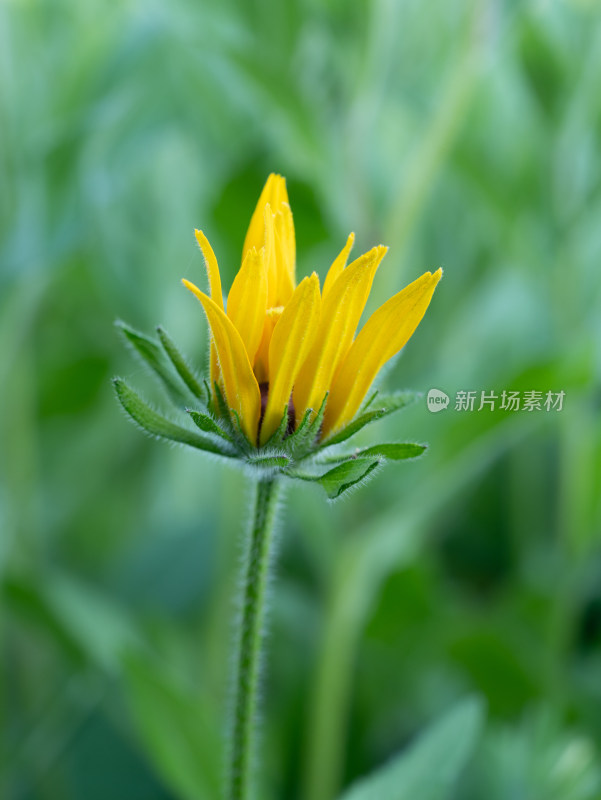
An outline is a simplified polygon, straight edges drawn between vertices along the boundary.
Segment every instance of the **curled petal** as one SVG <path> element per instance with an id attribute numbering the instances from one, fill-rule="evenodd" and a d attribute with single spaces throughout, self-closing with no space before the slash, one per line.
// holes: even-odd
<path id="1" fill-rule="evenodd" d="M 201 230 L 195 229 L 195 235 L 203 256 L 208 278 L 210 291 L 210 297 L 217 306 L 224 310 L 222 288 L 218 263 L 214 252 L 207 238 Z"/>
<path id="2" fill-rule="evenodd" d="M 208 278 L 211 300 L 222 310 L 224 309 L 222 288 L 218 263 L 214 252 L 207 238 L 201 230 L 195 229 L 195 235 L 203 256 Z M 211 387 L 213 387 L 215 382 L 219 380 L 219 368 L 216 350 L 214 344 L 211 342 L 210 353 L 210 371 Z"/>

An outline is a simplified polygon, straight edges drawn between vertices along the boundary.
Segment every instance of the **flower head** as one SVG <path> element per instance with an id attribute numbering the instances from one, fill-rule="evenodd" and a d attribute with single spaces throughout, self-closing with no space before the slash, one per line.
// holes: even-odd
<path id="1" fill-rule="evenodd" d="M 287 432 L 293 431 L 308 414 L 317 415 L 325 400 L 324 416 L 318 437 L 323 441 L 341 429 L 356 415 L 380 368 L 406 344 L 425 313 L 443 271 L 427 272 L 375 311 L 355 338 L 356 331 L 378 268 L 388 248 L 379 245 L 346 266 L 354 238 L 352 233 L 329 269 L 321 292 L 316 272 L 296 285 L 295 268 L 296 259 L 294 226 L 284 178 L 271 173 L 259 198 L 244 243 L 241 266 L 224 305 L 217 259 L 205 235 L 197 229 L 196 236 L 202 251 L 209 279 L 210 297 L 186 279 L 182 282 L 201 301 L 211 329 L 211 383 L 222 391 L 228 407 L 237 414 L 248 441 L 264 446 L 280 427 L 283 417 L 288 418 Z"/>
<path id="2" fill-rule="evenodd" d="M 209 294 L 185 279 L 183 283 L 201 302 L 211 330 L 209 381 L 201 383 L 164 329 L 158 328 L 158 341 L 118 322 L 127 341 L 161 381 L 177 414 L 184 408 L 196 428 L 174 422 L 151 407 L 119 377 L 114 382 L 118 399 L 129 416 L 149 434 L 204 450 L 262 471 L 320 483 L 333 500 L 365 480 L 382 462 L 418 457 L 426 446 L 412 443 L 377 444 L 348 454 L 338 448 L 366 425 L 408 404 L 416 396 L 408 391 L 393 395 L 367 394 L 380 368 L 406 344 L 424 315 L 442 272 L 427 272 L 378 308 L 356 333 L 376 272 L 388 248 L 378 245 L 347 265 L 355 237 L 352 233 L 330 267 L 321 290 L 316 272 L 296 284 L 296 255 L 294 226 L 284 179 L 272 173 L 268 179 L 254 211 L 244 243 L 241 265 L 224 304 L 218 262 L 206 236 L 198 229 L 195 234 L 207 267 Z M 323 463 L 335 464 L 324 472 L 318 469 Z"/>

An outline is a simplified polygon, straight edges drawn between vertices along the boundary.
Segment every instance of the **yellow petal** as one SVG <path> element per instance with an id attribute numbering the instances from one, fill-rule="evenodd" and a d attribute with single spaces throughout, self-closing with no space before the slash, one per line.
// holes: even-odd
<path id="1" fill-rule="evenodd" d="M 314 273 L 300 283 L 282 314 L 274 329 L 269 350 L 269 390 L 267 406 L 261 428 L 260 440 L 262 444 L 278 429 L 284 410 L 288 404 L 296 377 L 315 340 L 319 323 L 321 301 L 318 275 Z"/>
<path id="2" fill-rule="evenodd" d="M 263 332 L 260 345 L 255 358 L 254 367 L 254 371 L 259 384 L 265 383 L 269 383 L 269 348 L 273 331 L 283 312 L 284 308 L 283 306 L 267 309 L 265 317 Z"/>
<path id="3" fill-rule="evenodd" d="M 211 298 L 220 309 L 224 309 L 222 288 L 219 269 L 217 260 L 213 250 L 207 238 L 201 230 L 195 229 L 195 236 L 202 252 L 207 273 Z M 214 392 L 214 383 L 219 380 L 219 369 L 217 355 L 213 341 L 210 347 L 210 373 L 211 391 Z"/>
<path id="4" fill-rule="evenodd" d="M 266 204 L 270 204 L 271 208 L 276 212 L 279 208 L 281 203 L 288 203 L 288 197 L 286 189 L 285 179 L 282 176 L 272 173 L 268 177 L 252 216 L 250 224 L 245 239 L 242 256 L 243 261 L 248 250 L 254 247 L 259 251 L 264 244 L 264 210 Z"/>
<path id="5" fill-rule="evenodd" d="M 253 444 L 256 442 L 261 406 L 261 399 L 259 387 L 253 372 L 242 340 L 234 325 L 219 306 L 193 284 L 184 279 L 183 283 L 201 302 L 209 323 L 218 357 L 225 395 L 229 408 L 238 413 L 244 433 Z"/>
<path id="6" fill-rule="evenodd" d="M 222 310 L 224 310 L 223 298 L 221 282 L 217 259 L 211 246 L 207 238 L 201 230 L 195 229 L 195 236 L 202 252 L 208 277 L 210 292 L 210 296 L 214 303 Z"/>
<path id="7" fill-rule="evenodd" d="M 240 269 L 234 280 L 227 301 L 227 315 L 238 331 L 246 349 L 250 363 L 253 363 L 260 344 L 264 326 L 267 300 L 267 278 L 262 255 L 253 248 L 248 252 Z"/>
<path id="8" fill-rule="evenodd" d="M 442 276 L 442 269 L 433 273 L 427 272 L 381 306 L 367 321 L 348 352 L 335 377 L 326 408 L 322 436 L 326 435 L 340 428 L 354 416 L 381 367 L 403 347 L 414 332 L 426 311 L 438 282 Z"/>
<path id="9" fill-rule="evenodd" d="M 296 262 L 296 255 L 295 234 L 292 213 L 288 203 L 281 203 L 274 217 L 276 241 L 278 287 L 276 301 L 278 305 L 285 305 L 292 295 L 296 284 L 295 272 Z"/>
<path id="10" fill-rule="evenodd" d="M 349 255 L 354 243 L 355 235 L 351 232 L 344 247 L 332 264 L 328 272 L 325 280 L 322 294 L 324 299 L 334 284 L 340 274 L 346 266 Z"/>
<path id="11" fill-rule="evenodd" d="M 338 366 L 350 348 L 358 324 L 370 291 L 376 271 L 388 248 L 379 245 L 356 260 L 341 273 L 322 303 L 322 309 L 318 333 L 314 344 L 298 375 L 294 389 L 294 403 L 297 422 L 301 420 L 308 408 L 319 410 L 326 392 L 329 388 Z"/>
<path id="12" fill-rule="evenodd" d="M 274 216 L 269 202 L 264 208 L 264 258 L 267 277 L 267 307 L 271 308 L 277 306 L 278 282 L 278 274 L 276 242 Z"/>

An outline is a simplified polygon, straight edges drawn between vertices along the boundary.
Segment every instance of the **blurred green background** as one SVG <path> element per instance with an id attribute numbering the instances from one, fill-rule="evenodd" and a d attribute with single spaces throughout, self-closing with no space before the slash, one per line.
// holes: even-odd
<path id="1" fill-rule="evenodd" d="M 487 704 L 486 730 L 453 792 L 457 800 L 598 800 L 601 796 L 601 124 L 601 9 L 595 0 L 544 1 L 294 0 L 287 2 L 4 0 L 0 4 L 0 619 L 2 732 L 0 798 L 6 800 L 202 800 L 218 796 L 240 542 L 250 494 L 243 475 L 196 452 L 145 439 L 120 413 L 109 380 L 117 372 L 162 402 L 112 326 L 118 316 L 149 333 L 161 322 L 199 367 L 206 363 L 207 333 L 201 310 L 178 279 L 205 280 L 192 228 L 203 227 L 218 254 L 225 288 L 235 273 L 248 220 L 268 172 L 286 175 L 297 229 L 299 275 L 326 270 L 350 230 L 357 232 L 356 254 L 381 241 L 392 247 L 376 279 L 370 310 L 428 268 L 442 266 L 446 273 L 420 329 L 384 379 L 388 389 L 566 391 L 563 412 L 428 412 L 424 402 L 367 430 L 363 438 L 429 441 L 426 459 L 389 468 L 340 505 L 327 505 L 317 487 L 289 487 L 272 603 L 263 717 L 261 799 L 327 800 L 407 745 L 422 728 L 467 694 L 481 695 Z"/>

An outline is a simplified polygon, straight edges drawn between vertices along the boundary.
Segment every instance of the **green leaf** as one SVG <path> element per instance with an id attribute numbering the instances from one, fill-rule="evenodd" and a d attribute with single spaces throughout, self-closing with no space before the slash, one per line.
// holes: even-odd
<path id="1" fill-rule="evenodd" d="M 191 369 L 171 338 L 161 326 L 157 326 L 157 330 L 163 349 L 179 375 L 190 391 L 200 400 L 204 402 L 205 398 L 205 394 L 202 386 L 195 376 Z"/>
<path id="2" fill-rule="evenodd" d="M 369 475 L 380 464 L 379 460 L 362 460 L 357 459 L 343 463 L 321 476 L 319 482 L 325 490 L 329 499 L 333 500 L 339 498 L 347 492 L 353 487 L 366 480 Z"/>
<path id="3" fill-rule="evenodd" d="M 170 365 L 166 360 L 163 351 L 156 341 L 136 330 L 119 319 L 115 324 L 133 350 L 159 379 L 172 399 L 181 406 L 185 402 L 186 396 L 171 369 Z"/>
<path id="4" fill-rule="evenodd" d="M 427 448 L 426 445 L 411 443 L 383 443 L 350 453 L 329 456 L 322 459 L 323 463 L 335 463 L 345 461 L 351 459 L 377 457 L 392 461 L 397 461 L 414 458 L 421 456 Z"/>
<path id="5" fill-rule="evenodd" d="M 113 382 L 118 399 L 126 412 L 142 429 L 154 436 L 182 443 L 209 452 L 227 457 L 235 456 L 233 449 L 217 442 L 194 431 L 189 430 L 170 421 L 162 416 L 143 401 L 138 394 L 119 378 L 115 378 Z"/>
<path id="6" fill-rule="evenodd" d="M 356 485 L 366 480 L 370 474 L 381 462 L 377 459 L 350 459 L 321 475 L 314 475 L 303 473 L 292 472 L 286 473 L 291 477 L 306 481 L 319 483 L 325 490 L 330 500 L 338 499 Z"/>
<path id="7" fill-rule="evenodd" d="M 34 624 L 60 646 L 67 657 L 76 660 L 88 659 L 98 670 L 102 669 L 111 674 L 118 673 L 121 653 L 136 643 L 137 637 L 135 627 L 126 610 L 107 595 L 103 595 L 87 584 L 57 570 L 48 570 L 41 582 L 38 575 L 18 574 L 4 580 L 2 602 L 26 621 Z"/>
<path id="8" fill-rule="evenodd" d="M 476 698 L 470 698 L 461 702 L 433 724 L 405 751 L 369 776 L 357 782 L 342 796 L 341 800 L 445 800 L 455 796 L 454 787 L 476 746 L 483 727 L 484 715 L 482 703 Z"/>
<path id="9" fill-rule="evenodd" d="M 221 755 L 220 738 L 215 732 L 219 730 L 219 725 L 206 700 L 184 682 L 170 675 L 161 667 L 154 665 L 148 658 L 131 654 L 125 660 L 123 674 L 136 731 L 153 764 L 166 782 L 178 796 L 187 800 L 212 800 L 221 793 Z"/>
<path id="10" fill-rule="evenodd" d="M 190 409 L 185 409 L 197 427 L 204 432 L 218 436 L 231 443 L 233 443 L 231 436 L 214 420 L 207 414 Z"/>
<path id="11" fill-rule="evenodd" d="M 377 395 L 366 404 L 373 407 L 353 419 L 350 423 L 323 442 L 321 447 L 326 447 L 346 441 L 367 425 L 415 402 L 421 395 L 415 392 L 405 391 L 390 395 Z"/>

